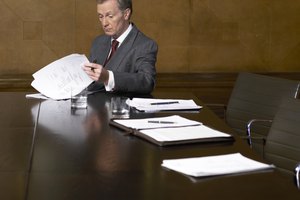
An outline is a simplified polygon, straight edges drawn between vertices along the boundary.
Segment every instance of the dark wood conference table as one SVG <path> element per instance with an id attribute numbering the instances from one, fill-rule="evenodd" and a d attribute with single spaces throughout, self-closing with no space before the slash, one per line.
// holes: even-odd
<path id="1" fill-rule="evenodd" d="M 70 100 L 62 101 L 26 99 L 24 93 L 18 92 L 6 93 L 0 93 L 0 200 L 13 200 L 26 199 L 30 200 L 93 199 L 136 199 L 140 200 L 181 199 L 257 199 L 299 199 L 300 193 L 293 183 L 275 170 L 237 175 L 195 179 L 173 171 L 167 170 L 161 166 L 162 160 L 167 159 L 216 155 L 239 152 L 248 157 L 261 161 L 259 156 L 253 153 L 244 140 L 237 138 L 234 143 L 215 143 L 180 145 L 165 147 L 159 147 L 140 138 L 126 135 L 120 130 L 109 125 L 110 115 L 109 105 L 112 94 L 100 93 L 94 94 L 88 97 L 88 109 L 78 110 L 70 110 Z M 207 125 L 228 133 L 234 134 L 230 128 L 220 119 L 205 107 L 198 112 L 191 112 L 140 113 L 133 110 L 129 115 L 133 118 L 137 118 L 161 116 L 176 114 L 192 119 L 200 121 Z M 202 103 L 191 94 L 153 93 L 154 98 L 177 98 L 194 99 L 198 104 Z"/>

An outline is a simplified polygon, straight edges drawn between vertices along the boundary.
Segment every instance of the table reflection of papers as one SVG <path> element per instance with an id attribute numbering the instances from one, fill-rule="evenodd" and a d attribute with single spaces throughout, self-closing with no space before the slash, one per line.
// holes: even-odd
<path id="1" fill-rule="evenodd" d="M 45 100 L 41 102 L 40 108 L 40 112 L 38 122 L 38 131 L 40 128 L 49 130 L 49 132 L 54 134 L 65 140 L 75 144 L 85 142 L 86 137 L 84 128 L 83 124 L 84 124 L 89 110 L 85 109 L 71 110 L 70 100 L 64 101 Z M 34 118 L 36 114 L 33 112 L 37 109 L 33 107 L 32 112 Z"/>
<path id="2" fill-rule="evenodd" d="M 106 103 L 102 104 L 100 108 L 94 109 L 89 104 L 88 109 L 80 109 L 74 110 L 70 108 L 70 100 L 64 101 L 45 100 L 41 102 L 38 119 L 38 124 L 36 130 L 36 140 L 34 148 L 34 156 L 33 167 L 36 170 L 49 170 L 54 172 L 56 170 L 67 170 L 72 173 L 74 170 L 89 169 L 105 171 L 105 176 L 115 176 L 115 171 L 122 171 L 131 164 L 129 157 L 133 154 L 130 152 L 130 142 L 129 144 L 122 134 L 107 134 L 109 130 L 108 121 L 109 120 L 107 110 Z M 32 109 L 32 118 L 37 118 L 38 105 Z M 43 181 L 42 184 L 49 184 Z"/>
<path id="3" fill-rule="evenodd" d="M 53 62 L 33 74 L 34 80 L 31 84 L 34 88 L 42 94 L 53 99 L 57 100 L 62 99 L 66 99 L 70 98 L 71 94 L 75 95 L 79 93 L 91 83 L 94 81 L 83 71 L 82 67 L 84 63 L 89 62 L 85 55 L 71 54 L 71 55 L 64 57 Z"/>

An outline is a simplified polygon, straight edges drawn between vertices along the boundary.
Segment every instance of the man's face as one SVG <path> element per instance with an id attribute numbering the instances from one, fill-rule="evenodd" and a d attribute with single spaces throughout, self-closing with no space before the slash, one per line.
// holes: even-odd
<path id="1" fill-rule="evenodd" d="M 129 18 L 130 10 L 128 9 L 124 10 L 126 11 L 121 11 L 118 6 L 118 4 L 116 0 L 108 0 L 101 4 L 97 4 L 97 10 L 98 16 L 105 34 L 114 37 L 112 38 L 117 38 L 128 28 L 129 22 Z"/>

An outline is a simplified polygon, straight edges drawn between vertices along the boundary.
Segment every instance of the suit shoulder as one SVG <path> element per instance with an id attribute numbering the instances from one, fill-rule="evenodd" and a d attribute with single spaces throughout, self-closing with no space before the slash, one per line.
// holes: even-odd
<path id="1" fill-rule="evenodd" d="M 110 37 L 106 35 L 98 35 L 95 39 L 94 37 L 93 43 L 98 43 L 96 44 L 103 43 L 104 43 L 108 41 L 109 39 L 110 41 Z"/>
<path id="2" fill-rule="evenodd" d="M 137 32 L 136 43 L 138 45 L 146 45 L 157 46 L 157 45 L 156 41 L 144 34 L 143 32 L 139 31 Z"/>

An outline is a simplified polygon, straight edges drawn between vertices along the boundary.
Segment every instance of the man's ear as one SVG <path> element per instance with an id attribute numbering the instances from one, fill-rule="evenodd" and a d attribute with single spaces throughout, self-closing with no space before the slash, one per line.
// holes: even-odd
<path id="1" fill-rule="evenodd" d="M 129 20 L 130 19 L 131 11 L 128 7 L 124 12 L 124 16 L 126 20 Z"/>

